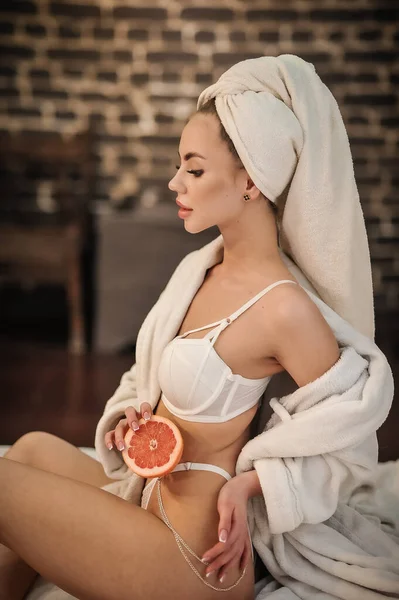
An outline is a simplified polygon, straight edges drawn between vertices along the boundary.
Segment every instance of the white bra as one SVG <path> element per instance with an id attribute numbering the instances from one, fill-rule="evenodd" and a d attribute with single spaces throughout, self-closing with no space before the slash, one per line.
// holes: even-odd
<path id="1" fill-rule="evenodd" d="M 298 283 L 291 280 L 280 280 L 268 286 L 231 315 L 219 321 L 194 329 L 174 338 L 164 349 L 158 371 L 159 384 L 162 391 L 161 399 L 171 413 L 186 421 L 214 423 L 225 422 L 237 416 L 257 404 L 272 376 L 256 379 L 250 379 L 234 373 L 214 349 L 214 345 L 221 332 L 250 307 L 268 292 L 278 285 L 285 283 Z M 188 334 L 216 326 L 202 338 L 184 339 Z"/>

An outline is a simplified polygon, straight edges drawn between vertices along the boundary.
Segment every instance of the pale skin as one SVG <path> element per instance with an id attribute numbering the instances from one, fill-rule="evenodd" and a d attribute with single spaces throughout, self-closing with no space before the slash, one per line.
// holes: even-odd
<path id="1" fill-rule="evenodd" d="M 193 600 L 210 600 L 220 596 L 196 578 L 182 558 L 173 536 L 162 521 L 152 514 L 100 489 L 109 482 L 100 464 L 61 439 L 41 432 L 34 432 L 19 439 L 0 463 L 0 599 L 21 600 L 37 572 L 78 598 L 96 600 L 159 598 L 159 590 L 163 590 L 163 598 L 181 597 L 182 590 Z M 181 202 L 194 210 L 184 222 L 185 229 L 193 234 L 217 224 L 224 240 L 224 257 L 215 274 L 218 285 L 239 289 L 240 285 L 250 282 L 259 290 L 265 287 L 265 272 L 272 281 L 292 277 L 279 257 L 274 216 L 266 200 L 244 169 L 238 169 L 218 131 L 219 124 L 214 116 L 195 115 L 183 130 L 179 151 L 183 161 L 169 185 Z M 251 314 L 247 321 L 259 340 L 259 359 L 275 360 L 276 370 L 287 370 L 299 386 L 304 386 L 328 371 L 339 359 L 339 348 L 332 331 L 315 305 L 300 286 L 288 285 L 275 288 Z M 217 571 L 219 577 L 244 556 L 246 564 L 250 563 L 246 541 L 246 498 L 262 492 L 256 471 L 249 471 L 226 483 L 219 494 L 223 500 L 241 477 L 239 489 L 245 489 L 245 495 L 238 501 L 239 523 L 234 526 L 221 501 L 219 530 L 226 527 L 230 535 L 226 543 L 218 543 L 201 554 L 210 557 L 211 564 L 202 572 Z M 126 427 L 141 416 L 127 410 L 126 417 L 104 442 L 118 444 Z M 244 595 L 238 586 L 225 594 L 227 600 L 253 598 L 253 589 Z M 206 158 L 183 159 L 188 152 L 197 152 Z M 142 405 L 141 414 L 147 408 L 152 415 L 151 406 Z M 198 177 L 186 171 L 203 171 Z M 249 194 L 249 201 L 244 203 L 243 194 Z"/>

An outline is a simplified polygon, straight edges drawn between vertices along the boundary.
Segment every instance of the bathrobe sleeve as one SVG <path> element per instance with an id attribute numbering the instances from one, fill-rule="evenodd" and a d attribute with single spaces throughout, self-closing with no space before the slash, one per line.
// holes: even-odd
<path id="1" fill-rule="evenodd" d="M 115 449 L 110 450 L 105 446 L 104 437 L 107 432 L 113 430 L 121 418 L 125 417 L 125 411 L 128 406 L 133 406 L 138 410 L 137 406 L 138 402 L 136 384 L 136 364 L 133 364 L 130 370 L 124 373 L 121 379 L 120 384 L 113 395 L 107 402 L 105 406 L 104 412 L 97 425 L 95 436 L 95 446 L 97 457 L 103 465 L 105 473 L 109 478 L 122 479 L 129 477 L 131 473 L 126 466 L 119 451 Z"/>
<path id="2" fill-rule="evenodd" d="M 118 479 L 124 479 L 131 476 L 131 472 L 126 466 L 119 451 L 115 449 L 110 450 L 105 446 L 104 437 L 107 432 L 113 430 L 120 419 L 124 417 L 126 408 L 132 406 L 140 413 L 140 406 L 143 400 L 138 397 L 137 380 L 137 364 L 135 363 L 128 371 L 123 374 L 118 387 L 113 395 L 106 403 L 103 414 L 97 425 L 95 435 L 95 447 L 97 456 L 104 468 L 105 473 L 109 478 Z M 158 312 L 161 304 L 168 294 L 169 290 L 173 290 L 187 264 L 191 262 L 193 255 L 199 251 L 197 250 L 186 255 L 179 263 L 157 301 L 148 314 L 137 337 L 146 338 L 146 327 L 152 323 Z M 147 353 L 150 354 L 150 349 L 147 349 Z"/>
<path id="3" fill-rule="evenodd" d="M 340 502 L 348 502 L 354 490 L 368 479 L 378 463 L 378 447 L 376 435 L 372 434 L 364 441 L 350 448 L 334 453 L 307 457 L 259 459 L 253 462 L 260 481 L 265 504 L 270 533 L 277 534 L 293 531 L 303 523 L 312 524 L 323 523 L 335 513 Z"/>
<path id="4" fill-rule="evenodd" d="M 302 524 L 322 523 L 332 516 L 341 502 L 347 503 L 355 490 L 369 480 L 378 463 L 378 448 L 376 432 L 388 415 L 393 396 L 393 379 L 391 370 L 385 357 L 374 344 L 368 356 L 362 356 L 351 347 L 343 347 L 339 361 L 318 379 L 281 398 L 272 398 L 269 403 L 275 412 L 263 431 L 244 446 L 237 460 L 236 473 L 255 469 L 259 478 L 265 505 L 265 512 L 270 534 L 281 534 L 295 530 Z"/>

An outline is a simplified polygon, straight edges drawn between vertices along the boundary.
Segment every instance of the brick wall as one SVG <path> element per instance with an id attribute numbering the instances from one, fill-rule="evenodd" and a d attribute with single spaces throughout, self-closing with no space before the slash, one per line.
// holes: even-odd
<path id="1" fill-rule="evenodd" d="M 261 55 L 297 54 L 313 64 L 338 101 L 350 138 L 358 186 L 366 219 L 371 248 L 377 310 L 397 310 L 399 293 L 398 134 L 399 30 L 395 2 L 363 0 L 327 0 L 321 3 L 310 0 L 206 0 L 200 5 L 192 0 L 154 0 L 150 2 L 135 0 L 3 0 L 0 4 L 1 63 L 0 72 L 0 131 L 60 132 L 67 137 L 91 124 L 95 130 L 97 176 L 96 200 L 119 206 L 138 198 L 148 204 L 172 199 L 166 184 L 174 172 L 179 136 L 185 121 L 195 108 L 195 101 L 201 91 L 236 61 Z"/>

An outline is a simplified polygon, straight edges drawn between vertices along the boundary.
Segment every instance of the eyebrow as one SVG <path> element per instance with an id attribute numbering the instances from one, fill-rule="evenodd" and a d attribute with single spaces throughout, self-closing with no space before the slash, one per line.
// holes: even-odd
<path id="1" fill-rule="evenodd" d="M 191 158 L 193 157 L 197 157 L 206 160 L 205 157 L 204 157 L 198 153 L 194 152 L 189 152 L 184 156 L 184 160 L 187 161 Z M 179 152 L 177 152 L 179 156 L 180 158 L 180 156 Z"/>

